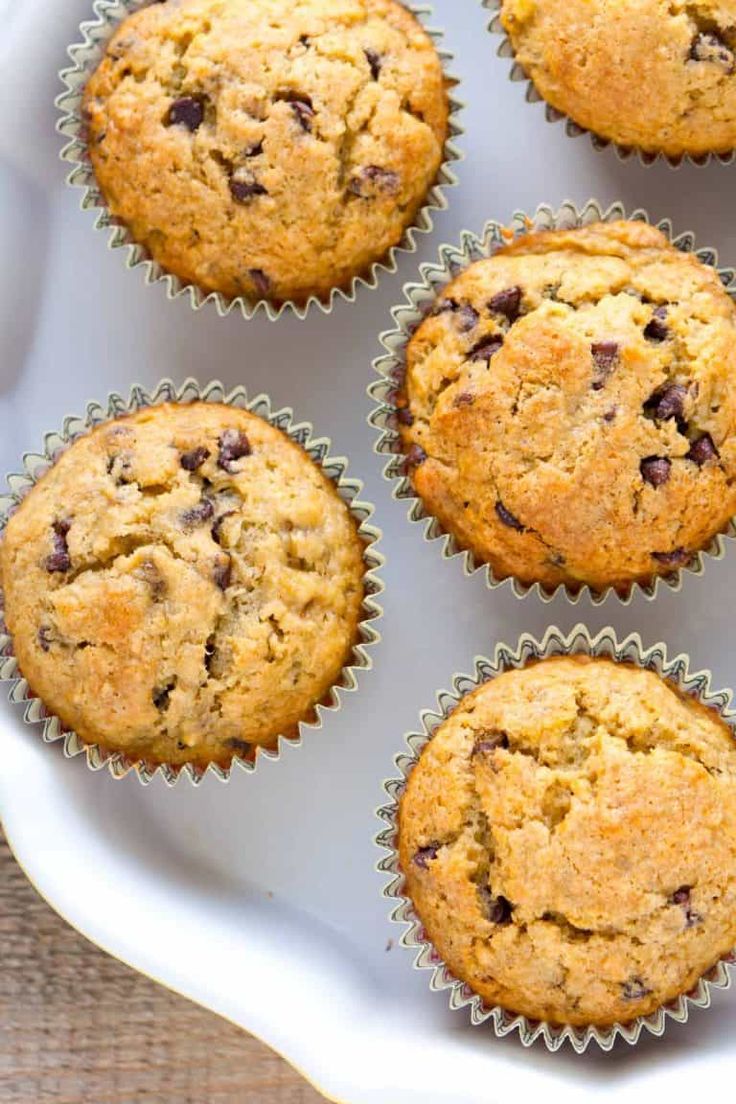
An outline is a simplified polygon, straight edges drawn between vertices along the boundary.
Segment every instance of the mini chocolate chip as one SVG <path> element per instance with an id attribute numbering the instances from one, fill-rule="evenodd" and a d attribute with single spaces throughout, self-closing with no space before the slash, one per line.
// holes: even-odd
<path id="1" fill-rule="evenodd" d="M 256 197 L 268 194 L 268 190 L 254 179 L 239 179 L 232 177 L 229 182 L 229 186 L 232 197 L 236 202 L 245 204 Z"/>
<path id="2" fill-rule="evenodd" d="M 152 700 L 155 707 L 159 712 L 167 712 L 170 702 L 170 695 L 176 684 L 175 679 L 161 687 L 154 689 L 152 696 Z"/>
<path id="3" fill-rule="evenodd" d="M 657 307 L 654 311 L 651 319 L 644 329 L 644 335 L 647 339 L 658 343 L 666 340 L 669 335 L 669 329 L 665 322 L 667 315 L 667 308 L 664 304 Z"/>
<path id="4" fill-rule="evenodd" d="M 651 994 L 652 990 L 646 986 L 640 977 L 633 977 L 630 979 L 621 983 L 622 995 L 625 1000 L 639 1000 Z"/>
<path id="5" fill-rule="evenodd" d="M 689 56 L 690 60 L 715 63 L 725 68 L 729 74 L 733 72 L 735 61 L 734 54 L 726 42 L 717 34 L 713 32 L 704 32 L 696 35 L 691 44 Z"/>
<path id="6" fill-rule="evenodd" d="M 604 341 L 591 344 L 591 351 L 597 376 L 592 383 L 593 390 L 599 390 L 603 388 L 606 379 L 613 371 L 619 361 L 620 347 L 616 341 Z"/>
<path id="7" fill-rule="evenodd" d="M 686 455 L 686 459 L 691 460 L 699 466 L 702 466 L 709 461 L 717 459 L 719 455 L 710 435 L 705 433 L 691 443 L 691 447 Z"/>
<path id="8" fill-rule="evenodd" d="M 367 165 L 361 169 L 351 179 L 348 184 L 348 191 L 359 198 L 366 199 L 374 198 L 377 194 L 398 195 L 401 182 L 398 173 L 375 165 Z"/>
<path id="9" fill-rule="evenodd" d="M 667 458 L 652 456 L 642 460 L 640 464 L 640 471 L 643 479 L 654 487 L 658 487 L 666 483 L 670 478 L 672 463 Z"/>
<path id="10" fill-rule="evenodd" d="M 246 148 L 243 155 L 247 158 L 251 158 L 259 156 L 263 153 L 263 140 L 262 140 Z"/>
<path id="11" fill-rule="evenodd" d="M 204 650 L 204 664 L 206 671 L 210 674 L 214 657 L 216 653 L 215 640 L 214 635 L 211 635 L 206 642 Z"/>
<path id="12" fill-rule="evenodd" d="M 43 625 L 38 629 L 37 636 L 37 640 L 40 647 L 44 652 L 49 652 L 53 637 L 51 626 Z"/>
<path id="13" fill-rule="evenodd" d="M 255 268 L 248 270 L 248 274 L 254 285 L 258 294 L 264 297 L 268 295 L 271 287 L 271 282 L 268 276 L 263 270 Z"/>
<path id="14" fill-rule="evenodd" d="M 652 552 L 651 556 L 660 563 L 666 566 L 676 567 L 684 565 L 690 561 L 692 554 L 680 547 L 669 552 Z"/>
<path id="15" fill-rule="evenodd" d="M 207 498 L 203 498 L 198 504 L 180 514 L 180 523 L 186 529 L 193 529 L 204 524 L 214 516 L 214 508 L 211 500 Z"/>
<path id="16" fill-rule="evenodd" d="M 205 446 L 200 446 L 181 454 L 180 459 L 181 467 L 190 472 L 195 471 L 200 468 L 205 461 L 210 456 L 210 452 Z"/>
<path id="17" fill-rule="evenodd" d="M 460 393 L 454 398 L 454 407 L 460 407 L 473 405 L 475 401 L 475 397 L 471 392 L 465 391 Z"/>
<path id="18" fill-rule="evenodd" d="M 644 405 L 644 410 L 658 420 L 666 420 L 672 418 L 681 418 L 684 411 L 684 404 L 689 390 L 685 386 L 677 384 L 670 384 L 654 392 Z"/>
<path id="19" fill-rule="evenodd" d="M 312 124 L 315 114 L 311 98 L 305 95 L 301 95 L 298 97 L 290 98 L 289 102 L 297 122 L 306 133 L 312 132 Z"/>
<path id="20" fill-rule="evenodd" d="M 374 80 L 378 80 L 382 65 L 382 60 L 381 56 L 377 51 L 370 47 L 366 47 L 363 52 L 369 65 L 372 77 Z"/>
<path id="21" fill-rule="evenodd" d="M 492 752 L 499 748 L 505 749 L 509 747 L 509 741 L 506 733 L 499 730 L 493 730 L 488 732 L 483 733 L 481 737 L 477 739 L 472 750 L 471 757 Z"/>
<path id="22" fill-rule="evenodd" d="M 222 525 L 226 518 L 234 515 L 236 511 L 230 510 L 217 517 L 212 527 L 211 533 L 214 541 L 219 544 L 221 544 L 221 535 Z"/>
<path id="23" fill-rule="evenodd" d="M 226 745 L 230 748 L 238 752 L 243 756 L 249 755 L 252 751 L 253 745 L 250 743 L 241 739 L 235 738 L 231 738 L 226 741 Z"/>
<path id="24" fill-rule="evenodd" d="M 229 556 L 221 556 L 215 563 L 213 570 L 213 579 L 216 585 L 223 591 L 227 590 L 231 583 L 232 567 L 232 563 Z"/>
<path id="25" fill-rule="evenodd" d="M 410 427 L 414 424 L 414 416 L 408 408 L 401 408 L 396 411 L 396 419 L 401 424 Z"/>
<path id="26" fill-rule="evenodd" d="M 166 126 L 182 125 L 192 132 L 196 132 L 204 120 L 205 107 L 204 100 L 200 97 L 186 96 L 174 101 L 169 108 L 166 117 Z"/>
<path id="27" fill-rule="evenodd" d="M 690 886 L 685 885 L 676 890 L 672 895 L 671 899 L 672 903 L 679 905 L 689 905 L 690 901 L 691 890 Z"/>
<path id="28" fill-rule="evenodd" d="M 478 885 L 478 895 L 480 899 L 483 913 L 490 922 L 499 926 L 505 926 L 511 923 L 513 907 L 506 897 L 501 895 L 495 896 L 487 885 Z"/>
<path id="29" fill-rule="evenodd" d="M 435 859 L 442 844 L 436 843 L 421 848 L 417 850 L 413 857 L 413 861 L 414 865 L 423 870 L 427 870 L 429 862 Z"/>
<path id="30" fill-rule="evenodd" d="M 524 530 L 524 526 L 503 504 L 499 499 L 495 505 L 495 510 L 499 518 L 503 524 L 520 532 Z"/>
<path id="31" fill-rule="evenodd" d="M 303 34 L 299 36 L 299 41 L 303 46 L 308 47 L 310 46 L 310 38 L 307 34 Z"/>
<path id="32" fill-rule="evenodd" d="M 417 444 L 412 444 L 404 457 L 403 466 L 404 474 L 409 474 L 412 468 L 419 466 L 426 461 L 427 455 L 424 449 Z"/>
<path id="33" fill-rule="evenodd" d="M 224 431 L 219 440 L 218 466 L 229 473 L 234 473 L 238 470 L 235 466 L 237 461 L 250 455 L 252 450 L 247 435 L 243 431 L 232 428 Z"/>
<path id="34" fill-rule="evenodd" d="M 482 339 L 468 352 L 468 359 L 472 361 L 490 360 L 499 350 L 503 344 L 503 339 L 502 335 L 492 335 Z"/>
<path id="35" fill-rule="evenodd" d="M 686 927 L 690 928 L 702 922 L 703 918 L 700 914 L 696 912 L 690 907 L 691 899 L 691 886 L 684 885 L 674 892 L 671 898 L 671 903 L 682 907 L 685 912 Z"/>
<path id="36" fill-rule="evenodd" d="M 66 538 L 72 523 L 66 518 L 53 522 L 52 537 L 53 551 L 46 557 L 45 564 L 48 573 L 65 573 L 71 568 L 71 561 Z"/>
<path id="37" fill-rule="evenodd" d="M 606 411 L 603 415 L 603 420 L 609 423 L 614 422 L 616 415 L 617 411 L 617 407 L 614 406 Z"/>
<path id="38" fill-rule="evenodd" d="M 522 296 L 522 289 L 518 286 L 514 286 L 503 290 L 494 295 L 490 300 L 488 305 L 491 312 L 503 315 L 512 323 L 518 318 Z"/>

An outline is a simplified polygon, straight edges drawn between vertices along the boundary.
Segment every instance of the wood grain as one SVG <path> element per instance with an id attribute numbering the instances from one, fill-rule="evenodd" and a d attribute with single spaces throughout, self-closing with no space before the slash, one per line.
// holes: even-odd
<path id="1" fill-rule="evenodd" d="M 96 949 L 57 917 L 29 885 L 0 834 L 0 1103 L 5 1104 L 293 1104 L 324 1104 L 324 1100 L 277 1056 L 242 1031 L 151 982 Z"/>

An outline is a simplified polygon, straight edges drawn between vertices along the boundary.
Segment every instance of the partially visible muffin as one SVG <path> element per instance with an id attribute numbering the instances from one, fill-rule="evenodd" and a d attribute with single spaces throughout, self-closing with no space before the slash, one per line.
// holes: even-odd
<path id="1" fill-rule="evenodd" d="M 730 729 L 717 715 L 647 670 L 606 660 L 562 656 L 504 674 L 465 697 L 425 747 L 401 798 L 398 842 L 405 887 L 428 937 L 453 973 L 490 1004 L 554 1024 L 601 1025 L 632 1021 L 685 993 L 736 943 L 736 747 Z"/>
<path id="2" fill-rule="evenodd" d="M 529 585 L 627 589 L 684 566 L 736 515 L 736 309 L 714 270 L 671 246 L 660 231 L 643 223 L 620 221 L 577 229 L 530 234 L 465 269 L 449 286 L 410 339 L 398 417 L 414 490 L 447 530 L 501 577 L 512 576 Z"/>
<path id="3" fill-rule="evenodd" d="M 518 61 L 545 100 L 584 128 L 621 145 L 677 158 L 685 154 L 727 153 L 736 147 L 736 5 L 733 0 L 663 3 L 659 0 L 502 0 L 501 17 Z"/>
<path id="4" fill-rule="evenodd" d="M 292 736 L 337 681 L 357 639 L 363 590 L 363 544 L 348 508 L 326 476 L 297 444 L 258 416 L 222 403 L 163 404 L 105 424 L 76 441 L 30 492 L 10 520 L 0 548 L 0 568 L 7 622 L 20 670 L 48 709 L 85 741 L 151 763 L 226 763 L 275 743 L 278 735 Z"/>
<path id="5" fill-rule="evenodd" d="M 114 34 L 101 63 L 86 85 L 83 105 L 91 164 L 108 206 L 163 268 L 196 287 L 230 297 L 302 302 L 312 295 L 325 298 L 333 287 L 346 287 L 397 244 L 425 201 L 441 165 L 448 128 L 448 98 L 440 59 L 429 36 L 398 0 L 181 0 L 150 5 L 126 18 Z"/>

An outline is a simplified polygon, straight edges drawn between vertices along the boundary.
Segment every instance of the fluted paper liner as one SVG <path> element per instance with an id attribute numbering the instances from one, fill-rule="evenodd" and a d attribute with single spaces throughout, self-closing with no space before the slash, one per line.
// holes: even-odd
<path id="1" fill-rule="evenodd" d="M 736 950 L 730 952 L 705 973 L 690 992 L 631 1022 L 615 1024 L 609 1027 L 558 1025 L 535 1021 L 497 1006 L 489 1006 L 467 984 L 455 978 L 428 939 L 411 901 L 404 893 L 405 879 L 400 867 L 397 844 L 399 804 L 409 776 L 425 746 L 464 696 L 502 673 L 551 656 L 581 654 L 612 659 L 650 669 L 719 714 L 736 736 L 736 719 L 730 690 L 713 691 L 709 671 L 690 672 L 688 657 L 682 653 L 670 659 L 662 642 L 645 649 L 640 636 L 634 633 L 619 642 L 613 628 L 605 628 L 593 638 L 581 623 L 566 636 L 556 627 L 549 628 L 541 641 L 524 633 L 515 648 L 499 643 L 492 658 L 476 657 L 473 675 L 459 674 L 452 679 L 452 691 L 442 690 L 437 696 L 437 708 L 421 712 L 421 730 L 405 735 L 406 750 L 394 759 L 399 774 L 383 784 L 389 801 L 376 812 L 386 826 L 376 835 L 377 846 L 387 853 L 376 869 L 390 876 L 382 895 L 394 904 L 391 919 L 406 929 L 400 939 L 403 946 L 417 951 L 414 968 L 432 971 L 430 989 L 448 993 L 451 1010 L 469 1009 L 472 1025 L 489 1024 L 499 1038 L 518 1031 L 523 1046 L 530 1046 L 540 1039 L 550 1051 L 557 1051 L 566 1041 L 580 1054 L 593 1044 L 608 1052 L 619 1037 L 629 1044 L 636 1044 L 645 1032 L 661 1037 L 669 1021 L 687 1022 L 691 1008 L 709 1008 L 713 989 L 729 989 L 733 981 Z"/>
<path id="2" fill-rule="evenodd" d="M 167 402 L 189 403 L 197 401 L 225 403 L 260 416 L 302 447 L 334 485 L 353 516 L 364 545 L 364 593 L 357 639 L 347 664 L 326 697 L 314 707 L 311 718 L 299 724 L 297 737 L 279 736 L 273 748 L 256 747 L 253 759 L 234 758 L 230 766 L 163 765 L 131 760 L 123 754 L 84 742 L 75 732 L 65 729 L 59 718 L 47 712 L 41 700 L 32 693 L 19 668 L 3 615 L 3 595 L 0 589 L 0 682 L 9 683 L 9 700 L 24 706 L 24 722 L 39 727 L 44 742 L 63 741 L 64 754 L 69 758 L 85 753 L 88 766 L 95 771 L 107 768 L 116 779 L 134 770 L 142 783 L 149 783 L 159 772 L 167 784 L 173 785 L 182 774 L 198 785 L 208 773 L 223 781 L 229 780 L 234 764 L 252 773 L 261 757 L 277 761 L 285 743 L 300 745 L 305 732 L 322 728 L 326 714 L 340 710 L 342 693 L 357 690 L 358 672 L 371 669 L 372 661 L 368 649 L 381 639 L 374 623 L 383 613 L 377 598 L 384 591 L 378 572 L 384 561 L 376 546 L 381 537 L 380 530 L 369 524 L 374 507 L 360 500 L 362 482 L 347 477 L 347 459 L 330 455 L 330 439 L 314 437 L 311 423 L 295 422 L 291 408 L 273 410 L 268 396 L 262 393 L 250 400 L 243 386 L 228 392 L 219 380 L 202 385 L 190 378 L 180 387 L 167 378 L 149 392 L 141 386 L 133 386 L 128 399 L 114 392 L 104 404 L 90 403 L 83 417 L 67 416 L 60 431 L 46 433 L 42 453 L 30 453 L 23 456 L 24 472 L 7 476 L 9 493 L 0 496 L 0 539 L 9 520 L 25 496 L 72 442 L 102 423 L 146 407 Z"/>
<path id="3" fill-rule="evenodd" d="M 721 153 L 711 152 L 700 155 L 689 154 L 669 155 L 661 152 L 647 151 L 634 146 L 627 146 L 605 138 L 576 123 L 571 117 L 555 108 L 546 101 L 524 69 L 516 60 L 513 45 L 501 20 L 501 0 L 482 0 L 483 7 L 493 13 L 488 28 L 490 32 L 500 35 L 502 40 L 496 52 L 499 57 L 510 59 L 512 63 L 508 79 L 513 82 L 527 82 L 525 99 L 529 103 L 544 103 L 547 123 L 564 122 L 566 135 L 573 138 L 587 135 L 594 149 L 599 152 L 612 147 L 620 161 L 627 161 L 635 156 L 643 166 L 647 167 L 661 160 L 675 170 L 686 163 L 700 168 L 710 163 L 733 164 L 736 159 L 736 150 Z"/>
<path id="4" fill-rule="evenodd" d="M 85 85 L 103 57 L 107 43 L 119 24 L 131 13 L 149 4 L 152 0 L 93 0 L 94 18 L 81 23 L 79 31 L 80 41 L 67 49 L 72 65 L 58 74 L 66 90 L 55 101 L 62 114 L 56 129 L 69 140 L 60 153 L 61 159 L 72 166 L 67 178 L 68 185 L 83 188 L 82 209 L 94 208 L 100 210 L 94 228 L 109 231 L 108 248 L 127 250 L 127 268 L 142 268 L 146 284 L 164 284 L 167 298 L 174 299 L 188 295 L 194 311 L 212 302 L 221 318 L 238 309 L 246 320 L 263 311 L 271 322 L 290 312 L 302 320 L 313 306 L 328 315 L 338 300 L 354 302 L 361 287 L 375 289 L 383 273 L 396 273 L 401 254 L 417 252 L 419 236 L 433 231 L 433 212 L 447 208 L 445 189 L 459 183 L 452 166 L 463 157 L 455 141 L 464 132 L 457 118 L 464 104 L 453 94 L 459 80 L 448 71 L 454 55 L 439 47 L 444 31 L 423 25 L 433 9 L 425 5 L 404 4 L 421 23 L 435 45 L 445 75 L 450 113 L 443 160 L 436 178 L 412 225 L 407 228 L 398 244 L 390 248 L 383 258 L 373 263 L 367 273 L 354 277 L 347 288 L 334 287 L 326 300 L 312 295 L 304 304 L 286 300 L 277 306 L 266 299 L 229 298 L 218 292 L 207 292 L 193 284 L 184 281 L 153 260 L 143 245 L 137 243 L 126 225 L 112 214 L 97 183 L 88 155 L 82 116 L 82 102 Z"/>
<path id="5" fill-rule="evenodd" d="M 725 537 L 736 537 L 736 519 L 732 519 L 724 532 L 715 536 L 703 550 L 694 553 L 689 564 L 666 575 L 658 575 L 646 584 L 635 582 L 620 590 L 610 587 L 596 592 L 586 585 L 575 590 L 565 583 L 548 590 L 538 583 L 526 584 L 512 577 L 498 577 L 489 565 L 461 546 L 426 509 L 405 471 L 401 437 L 396 420 L 396 396 L 406 364 L 406 348 L 412 335 L 446 285 L 473 262 L 490 256 L 515 238 L 543 230 L 579 228 L 601 220 L 607 222 L 624 219 L 653 223 L 646 211 L 638 209 L 628 215 L 619 201 L 605 209 L 593 198 L 580 209 L 568 200 L 557 210 L 542 204 L 532 216 L 516 210 L 508 226 L 489 219 L 480 237 L 467 230 L 462 232 L 459 246 L 444 244 L 439 248 L 439 262 L 419 265 L 420 282 L 404 285 L 404 303 L 391 309 L 395 328 L 381 334 L 380 341 L 386 352 L 372 363 L 379 378 L 369 386 L 368 391 L 376 405 L 368 421 L 380 433 L 374 451 L 391 457 L 384 468 L 384 477 L 393 484 L 393 497 L 408 502 L 408 519 L 423 526 L 426 541 L 441 540 L 443 559 L 461 557 L 465 573 L 469 575 L 482 568 L 491 589 L 509 581 L 517 597 L 533 593 L 543 601 L 550 601 L 561 590 L 573 605 L 586 593 L 594 604 L 602 603 L 611 592 L 627 605 L 637 591 L 654 600 L 661 584 L 679 591 L 684 571 L 702 575 L 706 555 L 720 560 L 725 554 Z M 675 235 L 670 219 L 662 219 L 654 224 L 676 248 L 686 253 L 694 253 L 701 262 L 716 269 L 722 284 L 732 298 L 736 298 L 736 269 L 718 267 L 718 254 L 713 248 L 696 248 L 694 233 L 688 231 Z"/>

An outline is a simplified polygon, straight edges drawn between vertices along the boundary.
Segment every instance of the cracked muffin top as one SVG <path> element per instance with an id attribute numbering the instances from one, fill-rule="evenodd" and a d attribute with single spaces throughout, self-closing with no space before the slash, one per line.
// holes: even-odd
<path id="1" fill-rule="evenodd" d="M 671 246 L 660 231 L 643 223 L 622 221 L 528 235 L 467 268 L 450 285 L 408 342 L 406 375 L 396 399 L 408 473 L 425 506 L 462 545 L 490 564 L 499 577 L 511 576 L 531 585 L 626 589 L 686 565 L 736 515 L 736 311 L 715 270 Z"/>
<path id="2" fill-rule="evenodd" d="M 729 153 L 736 145 L 736 0 L 502 0 L 501 19 L 512 43 L 516 59 L 547 102 L 585 128 L 622 145 L 677 158 L 684 154 Z"/>
<path id="3" fill-rule="evenodd" d="M 440 60 L 431 40 L 412 15 L 396 0 L 167 0 L 139 10 L 121 23 L 85 90 L 83 106 L 91 163 L 108 206 L 159 264 L 185 282 L 230 297 L 302 302 L 312 295 L 325 298 L 333 287 L 344 287 L 400 242 L 405 228 L 412 223 L 439 171 L 448 129 L 448 100 Z"/>
<path id="4" fill-rule="evenodd" d="M 686 992 L 736 943 L 736 748 L 731 731 L 719 716 L 650 671 L 606 660 L 562 656 L 501 675 L 465 697 L 424 748 L 401 800 L 398 841 L 405 888 L 430 939 L 453 973 L 487 1001 L 536 1020 L 581 1025 L 631 1021 Z"/>
<path id="5" fill-rule="evenodd" d="M 282 432 L 251 413 L 218 403 L 163 404 L 102 425 L 75 442 L 30 492 L 10 520 L 0 548 L 0 566 L 8 626 L 21 672 L 45 705 L 84 740 L 150 763 L 229 763 L 233 757 L 250 757 L 255 745 L 272 746 L 279 735 L 295 735 L 299 721 L 314 719 L 314 707 L 337 681 L 357 639 L 363 588 L 363 545 L 350 512 L 333 485 L 308 455 Z"/>

